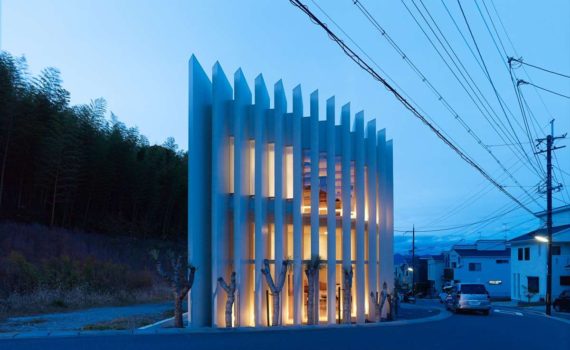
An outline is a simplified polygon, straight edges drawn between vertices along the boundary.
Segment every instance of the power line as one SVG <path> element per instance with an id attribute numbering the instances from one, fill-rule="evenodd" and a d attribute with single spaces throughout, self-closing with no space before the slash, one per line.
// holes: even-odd
<path id="1" fill-rule="evenodd" d="M 565 74 L 554 71 L 538 66 L 524 62 L 525 61 L 521 58 L 517 59 L 512 59 L 515 61 L 523 65 L 529 66 L 546 72 L 560 76 L 567 78 L 570 78 L 570 75 Z"/>
<path id="2" fill-rule="evenodd" d="M 474 80 L 435 21 L 425 6 L 424 7 L 428 15 L 432 20 L 436 28 L 442 37 L 441 40 L 426 18 L 414 2 L 412 2 L 431 32 L 439 43 L 450 60 L 457 70 L 459 75 L 464 79 L 465 85 L 461 80 L 442 54 L 413 13 L 403 0 L 401 2 L 433 48 L 439 56 L 463 89 L 480 112 L 504 143 L 514 143 L 516 142 L 506 126 L 499 117 Z M 528 159 L 528 155 L 521 149 L 516 148 L 509 148 L 523 162 L 519 155 Z M 541 177 L 540 171 L 530 162 L 527 167 Z M 449 48 L 447 49 L 443 42 L 445 42 Z M 509 141 L 505 140 L 502 134 L 506 137 Z M 470 93 L 467 87 L 472 91 Z"/>
<path id="3" fill-rule="evenodd" d="M 507 51 L 487 6 L 484 0 L 482 0 L 483 5 L 492 27 L 502 49 L 502 55 L 500 50 L 482 11 L 477 1 L 475 1 L 476 7 L 487 30 L 500 57 L 504 54 L 504 58 L 508 59 L 508 55 Z M 532 145 L 534 138 L 530 129 L 528 119 L 523 105 L 520 90 L 514 85 L 514 81 L 512 70 L 511 61 L 508 61 L 508 67 L 503 59 L 502 61 L 507 67 L 515 92 L 525 127 L 525 131 L 529 141 Z M 532 153 L 536 162 L 537 162 L 538 168 L 542 170 L 542 166 L 538 157 L 532 149 Z M 534 117 L 529 110 L 529 114 L 533 119 Z M 544 171 L 541 173 L 545 174 Z"/>
<path id="4" fill-rule="evenodd" d="M 518 80 L 517 85 L 525 85 L 527 84 L 535 87 L 542 90 L 565 98 L 570 99 L 570 96 L 565 95 L 554 91 L 537 85 L 531 82 L 528 82 L 524 80 Z"/>
<path id="5" fill-rule="evenodd" d="M 500 212 L 500 214 L 493 214 L 471 223 L 465 224 L 456 225 L 444 227 L 437 227 L 429 228 L 421 230 L 415 230 L 418 232 L 437 232 L 450 231 L 458 229 L 464 229 L 469 227 L 483 224 L 487 223 L 487 225 L 492 222 L 505 216 L 508 214 L 520 209 L 520 207 L 513 203 L 508 203 L 502 206 L 494 212 Z M 397 229 L 396 232 L 408 232 L 408 231 Z M 525 205 L 531 202 L 527 199 Z"/>
<path id="6" fill-rule="evenodd" d="M 483 142 L 475 132 L 454 109 L 440 92 L 435 87 L 425 75 L 414 63 L 411 59 L 398 45 L 378 22 L 375 18 L 359 0 L 353 0 L 355 5 L 368 20 L 387 41 L 412 69 L 419 77 L 430 89 L 438 98 L 438 99 L 454 117 L 475 140 L 480 146 L 484 148 L 510 177 L 515 183 L 519 183 L 508 171 L 505 167 L 489 148 Z"/>
<path id="7" fill-rule="evenodd" d="M 428 229 L 424 230 L 416 230 L 416 232 L 423 232 L 421 233 L 430 232 L 435 232 L 450 231 L 462 228 L 464 228 L 476 225 L 497 219 L 498 218 L 505 216 L 505 215 L 514 211 L 520 209 L 520 207 L 516 207 L 500 214 L 485 219 L 470 223 L 460 225 L 441 228 Z M 406 232 L 408 231 L 398 230 L 393 230 L 396 232 Z"/>
<path id="8" fill-rule="evenodd" d="M 441 0 L 442 4 L 446 11 L 454 26 L 460 35 L 472 56 L 475 60 L 481 69 L 486 76 L 486 72 L 481 61 L 480 57 L 477 56 L 451 13 L 444 0 Z M 514 116 L 512 112 L 508 107 L 509 106 L 505 104 L 505 106 L 510 115 L 513 117 L 517 125 L 524 131 L 528 134 L 528 130 L 526 120 L 524 114 L 523 116 L 525 124 L 525 128 L 523 129 Z M 482 17 L 485 23 L 487 29 L 493 41 L 498 52 L 500 57 L 503 57 L 494 38 L 490 31 L 490 29 L 485 20 L 484 17 Z M 542 167 L 539 162 L 537 158 L 534 159 L 537 161 L 538 169 L 533 167 L 532 171 L 536 171 L 540 178 L 544 175 L 539 173 L 542 171 Z M 497 36 L 506 56 L 506 52 L 503 44 L 497 31 Z M 493 22 L 491 18 L 490 19 L 492 24 L 496 32 L 496 27 Z M 513 82 L 513 87 L 515 86 L 514 81 L 512 77 L 512 73 L 509 71 L 511 75 L 511 79 Z M 534 143 L 532 141 L 533 137 L 530 137 L 530 143 Z M 506 103 L 502 99 L 499 94 L 499 97 L 503 103 Z M 512 45 L 511 39 L 507 36 Z M 524 149 L 521 148 L 524 154 Z M 478 12 L 482 15 L 481 11 Z M 513 144 L 515 146 L 519 144 Z M 518 99 L 518 93 L 517 96 Z"/>
<path id="9" fill-rule="evenodd" d="M 395 80 L 391 78 L 367 52 L 325 11 L 315 0 L 311 0 L 314 5 L 346 36 L 347 39 L 351 42 L 361 51 L 363 55 L 369 59 L 378 70 L 386 76 L 387 80 L 389 80 L 396 88 L 400 90 L 405 97 L 422 113 L 436 126 L 451 140 L 464 152 L 466 152 L 449 134 L 445 132 L 431 116 L 424 110 L 419 105 Z"/>
<path id="10" fill-rule="evenodd" d="M 380 33 L 382 37 L 386 39 L 390 45 L 402 58 L 435 95 L 438 99 L 451 114 L 469 134 L 474 138 L 476 142 L 490 154 L 493 159 L 497 162 L 504 172 L 506 172 L 515 184 L 519 184 L 512 174 L 509 172 L 503 164 L 496 156 L 485 144 L 475 132 L 455 110 L 444 97 L 435 87 L 397 43 L 396 43 L 382 26 L 378 22 L 375 18 L 361 2 L 357 0 L 353 0 L 354 4 L 373 26 Z M 335 23 L 329 16 L 325 12 L 325 15 Z M 532 198 L 532 197 L 527 191 L 527 195 Z M 315 3 L 319 9 L 323 10 Z M 526 192 L 521 185 L 521 189 Z"/>
<path id="11" fill-rule="evenodd" d="M 303 12 L 315 23 L 321 27 L 338 46 L 342 49 L 344 53 L 360 67 L 367 72 L 378 81 L 402 103 L 413 115 L 419 119 L 447 145 L 461 157 L 465 161 L 479 172 L 483 176 L 496 186 L 502 192 L 527 211 L 534 215 L 534 213 L 498 183 L 483 169 L 449 140 L 421 114 L 397 91 L 393 87 L 350 48 L 315 15 L 310 11 L 308 7 L 299 0 L 290 0 L 291 4 L 298 8 Z"/>
<path id="12" fill-rule="evenodd" d="M 523 151 L 530 163 L 532 163 L 528 154 L 524 150 L 517 135 L 507 114 L 504 107 L 501 99 L 496 88 L 480 50 L 470 25 L 460 1 L 461 0 L 457 0 L 462 16 L 467 27 L 472 40 L 483 65 L 487 77 L 489 81 L 498 100 L 504 115 L 514 135 L 517 142 Z M 496 42 L 492 36 L 494 44 L 500 52 Z M 490 32 L 488 25 L 485 21 L 485 25 Z"/>
<path id="13" fill-rule="evenodd" d="M 472 194 L 467 197 L 460 203 L 449 210 L 444 214 L 433 220 L 422 226 L 429 226 L 436 222 L 440 222 L 446 220 L 451 217 L 462 211 L 475 203 L 489 193 L 493 188 L 491 184 L 485 181 L 486 185 L 483 189 L 479 188 L 475 188 Z M 520 165 L 512 172 L 515 173 L 523 166 L 519 163 L 515 163 L 508 168 L 511 169 L 516 165 Z M 503 186 L 506 187 L 524 187 L 519 185 L 517 186 Z"/>
<path id="14" fill-rule="evenodd" d="M 520 56 L 519 55 L 512 41 L 497 9 L 493 0 L 491 0 L 492 6 L 501 26 L 506 37 L 509 42 L 512 49 L 516 56 Z M 552 120 L 554 117 L 538 90 L 537 88 L 534 88 L 534 91 L 548 115 L 549 115 Z M 530 82 L 533 82 L 525 66 L 522 66 L 523 69 Z"/>

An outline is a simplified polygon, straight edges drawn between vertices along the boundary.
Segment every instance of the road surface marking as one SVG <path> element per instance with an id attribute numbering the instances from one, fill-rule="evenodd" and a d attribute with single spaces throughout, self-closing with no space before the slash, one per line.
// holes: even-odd
<path id="1" fill-rule="evenodd" d="M 494 309 L 494 312 L 497 313 L 509 314 L 512 315 L 522 316 L 524 315 L 520 312 L 510 311 L 504 310 Z"/>

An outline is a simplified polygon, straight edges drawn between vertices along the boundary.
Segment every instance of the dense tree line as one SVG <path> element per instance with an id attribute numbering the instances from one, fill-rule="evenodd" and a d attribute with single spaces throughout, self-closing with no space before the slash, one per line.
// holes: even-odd
<path id="1" fill-rule="evenodd" d="M 44 69 L 38 77 L 30 77 L 24 58 L 16 58 L 5 52 L 0 52 L 0 218 L 12 220 L 44 223 L 48 225 L 116 234 L 127 234 L 143 238 L 152 237 L 175 239 L 185 237 L 187 227 L 187 153 L 178 151 L 174 139 L 170 138 L 162 145 L 150 145 L 147 139 L 135 128 L 124 126 L 112 112 L 107 120 L 107 107 L 104 99 L 97 99 L 86 105 L 70 106 L 68 91 L 63 88 L 59 71 L 53 68 Z"/>

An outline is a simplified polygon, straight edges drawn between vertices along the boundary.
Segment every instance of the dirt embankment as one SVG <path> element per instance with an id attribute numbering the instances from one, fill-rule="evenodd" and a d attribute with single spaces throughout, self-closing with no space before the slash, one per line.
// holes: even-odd
<path id="1" fill-rule="evenodd" d="M 164 250 L 181 250 L 185 248 L 185 243 L 176 244 L 172 242 L 156 240 L 142 240 L 123 236 L 115 237 L 48 227 L 40 225 L 13 223 L 0 223 L 0 318 L 21 315 L 28 315 L 85 308 L 94 306 L 123 305 L 168 300 L 170 296 L 169 289 L 154 270 L 154 262 L 148 252 L 153 249 Z"/>

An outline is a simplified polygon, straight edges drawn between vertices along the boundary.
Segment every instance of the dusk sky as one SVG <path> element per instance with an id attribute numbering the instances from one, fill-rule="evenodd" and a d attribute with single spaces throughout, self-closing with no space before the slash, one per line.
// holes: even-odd
<path id="1" fill-rule="evenodd" d="M 350 101 L 353 113 L 364 109 L 367 119 L 377 118 L 377 123 L 394 140 L 395 230 L 404 231 L 416 226 L 419 253 L 437 252 L 460 240 L 466 242 L 481 238 L 511 238 L 537 226 L 536 220 L 488 182 L 399 103 L 388 91 L 350 60 L 329 37 L 304 14 L 285 0 L 264 1 L 106 0 L 1 0 L 0 47 L 16 56 L 25 55 L 31 74 L 38 74 L 42 68 L 53 66 L 61 71 L 65 89 L 71 92 L 71 104 L 83 104 L 99 97 L 105 98 L 111 111 L 128 126 L 135 126 L 155 144 L 173 135 L 182 150 L 188 147 L 188 60 L 193 53 L 207 70 L 218 60 L 230 77 L 241 66 L 251 85 L 255 76 L 261 72 L 269 86 L 282 78 L 291 102 L 290 90 L 298 84 L 302 86 L 307 116 L 309 93 L 318 88 L 321 106 L 329 96 L 336 95 L 337 108 Z M 505 118 L 492 86 L 449 16 L 449 11 L 476 56 L 477 52 L 457 1 L 424 1 L 428 14 L 420 1 L 360 1 L 484 144 L 488 145 L 533 199 L 525 194 L 454 117 L 350 0 L 324 1 L 305 0 L 306 5 L 343 39 L 352 38 L 387 74 L 446 134 L 495 179 L 534 212 L 545 208 L 545 198 L 535 190 L 541 179 L 533 167 L 538 167 L 528 138 L 504 55 L 498 52 L 482 19 L 479 9 L 489 25 L 495 24 L 508 56 L 523 57 L 525 62 L 570 75 L 570 1 L 461 0 L 461 4 L 486 66 L 510 118 Z M 417 9 L 429 20 L 431 15 L 459 59 L 499 119 L 509 129 L 510 121 L 522 144 L 513 146 L 501 138 L 474 104 L 426 38 L 405 6 L 409 8 L 428 35 L 433 36 Z M 570 132 L 570 100 L 523 84 L 521 90 L 534 117 L 529 117 L 532 137 L 543 137 L 549 130 L 549 120 L 555 118 L 555 134 Z M 528 67 L 513 69 L 517 77 L 570 97 L 570 79 Z M 555 182 L 570 185 L 570 142 L 568 138 L 557 143 L 569 146 L 556 152 Z M 411 235 L 395 232 L 395 252 L 404 252 L 410 248 Z M 570 203 L 570 189 L 555 194 L 554 207 Z M 540 155 L 540 174 L 545 168 L 545 159 Z M 531 160 L 522 157 L 520 146 Z M 438 47 L 443 56 L 449 60 L 444 50 Z M 360 53 L 351 40 L 348 44 Z M 480 225 L 467 225 L 484 220 Z"/>

